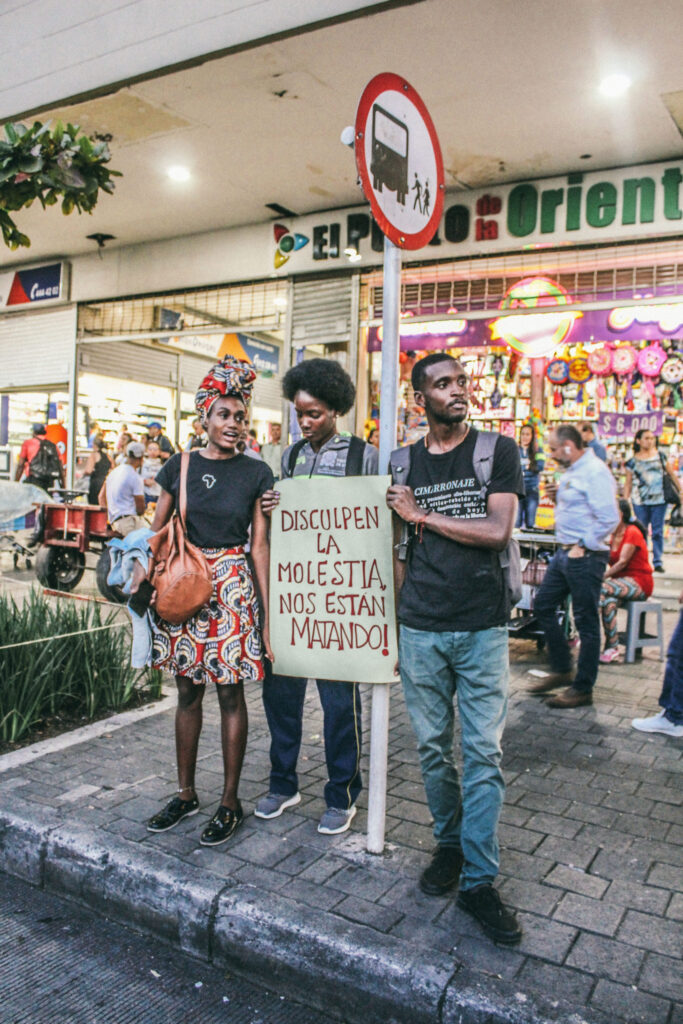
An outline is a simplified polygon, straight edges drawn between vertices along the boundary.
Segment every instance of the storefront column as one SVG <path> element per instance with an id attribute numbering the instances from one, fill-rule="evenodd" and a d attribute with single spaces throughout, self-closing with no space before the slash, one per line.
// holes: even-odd
<path id="1" fill-rule="evenodd" d="M 542 420 L 545 420 L 544 395 L 545 368 L 546 362 L 544 357 L 534 358 L 530 360 L 531 376 L 531 392 L 530 403 L 531 411 L 538 408 Z"/>
<path id="2" fill-rule="evenodd" d="M 181 356 L 180 352 L 176 357 L 175 390 L 175 419 L 174 432 L 175 436 L 173 442 L 176 448 L 180 450 L 180 433 L 182 397 L 181 392 Z"/>
<path id="3" fill-rule="evenodd" d="M 80 349 L 78 343 L 74 340 L 69 382 L 69 412 L 66 471 L 66 489 L 73 489 L 76 461 L 77 435 L 78 380 Z"/>

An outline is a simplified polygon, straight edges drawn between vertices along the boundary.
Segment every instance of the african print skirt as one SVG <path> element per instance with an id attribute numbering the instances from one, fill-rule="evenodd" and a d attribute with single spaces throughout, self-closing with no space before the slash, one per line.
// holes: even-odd
<path id="1" fill-rule="evenodd" d="M 182 624 L 170 624 L 153 614 L 153 642 L 152 665 L 177 675 L 190 678 L 195 684 L 235 684 L 243 680 L 262 681 L 264 677 L 262 644 L 259 623 L 258 605 L 252 576 L 243 549 L 201 548 L 212 570 L 213 590 L 209 602 L 194 616 Z"/>

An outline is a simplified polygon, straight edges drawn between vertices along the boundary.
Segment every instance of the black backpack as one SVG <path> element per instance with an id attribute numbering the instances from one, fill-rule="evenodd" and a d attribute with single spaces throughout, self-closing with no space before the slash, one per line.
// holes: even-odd
<path id="1" fill-rule="evenodd" d="M 345 471 L 345 476 L 357 476 L 362 475 L 362 471 L 363 457 L 366 444 L 363 440 L 352 434 L 349 440 L 349 446 Z M 306 443 L 306 439 L 301 439 L 293 444 L 289 454 L 288 463 L 288 476 L 292 477 L 293 473 L 300 451 Z"/>
<path id="2" fill-rule="evenodd" d="M 38 450 L 30 462 L 28 475 L 45 487 L 52 486 L 55 480 L 61 478 L 61 471 L 62 465 L 55 443 L 46 439 L 40 441 Z"/>

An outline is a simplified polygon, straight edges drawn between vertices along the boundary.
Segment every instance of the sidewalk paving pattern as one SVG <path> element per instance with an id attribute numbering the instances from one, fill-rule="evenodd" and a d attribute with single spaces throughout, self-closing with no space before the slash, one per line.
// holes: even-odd
<path id="1" fill-rule="evenodd" d="M 376 858 L 365 851 L 367 791 L 362 792 L 352 832 L 333 838 L 316 832 L 326 778 L 320 709 L 315 686 L 308 689 L 300 770 L 302 803 L 272 821 L 259 821 L 249 812 L 268 787 L 268 732 L 257 686 L 247 688 L 250 732 L 240 794 L 248 816 L 234 840 L 217 850 L 198 847 L 198 836 L 221 796 L 222 771 L 215 694 L 207 691 L 197 781 L 202 812 L 166 834 L 150 835 L 144 823 L 175 791 L 173 710 L 128 722 L 124 727 L 5 771 L 0 757 L 0 857 L 5 870 L 158 934 L 197 956 L 240 969 L 267 964 L 277 985 L 305 986 L 310 996 L 350 1021 L 566 1022 L 683 1024 L 683 820 L 680 776 L 683 744 L 675 739 L 632 731 L 631 718 L 655 712 L 664 666 L 650 649 L 638 663 L 601 665 L 594 706 L 571 711 L 552 710 L 524 693 L 529 669 L 547 665 L 531 642 L 512 642 L 512 689 L 504 746 L 504 769 L 508 787 L 501 823 L 501 894 L 519 912 L 526 934 L 514 950 L 494 946 L 451 897 L 426 897 L 416 884 L 434 846 L 412 731 L 398 684 L 392 689 L 385 855 Z M 362 687 L 367 756 L 371 687 Z M 676 617 L 667 612 L 664 623 L 668 640 Z"/>

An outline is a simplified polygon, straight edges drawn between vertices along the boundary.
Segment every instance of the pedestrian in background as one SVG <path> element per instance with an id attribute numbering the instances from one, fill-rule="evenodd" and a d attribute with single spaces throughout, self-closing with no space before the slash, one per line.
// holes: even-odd
<path id="1" fill-rule="evenodd" d="M 161 425 L 158 421 L 154 421 L 148 424 L 147 442 L 154 441 L 158 444 L 162 461 L 167 461 L 175 452 L 175 448 L 169 439 L 163 434 Z"/>
<path id="2" fill-rule="evenodd" d="M 239 453 L 238 447 L 256 374 L 249 364 L 227 355 L 203 380 L 194 400 L 208 435 L 208 445 L 188 455 L 186 526 L 189 541 L 201 548 L 213 574 L 213 591 L 209 604 L 185 622 L 174 626 L 154 616 L 152 664 L 174 674 L 178 693 L 176 716 L 176 754 L 179 785 L 175 796 L 148 823 L 148 831 L 163 833 L 200 809 L 195 786 L 197 751 L 202 724 L 202 704 L 207 683 L 215 683 L 220 707 L 224 779 L 220 804 L 199 838 L 202 846 L 216 846 L 228 841 L 242 823 L 244 815 L 238 792 L 248 728 L 244 681 L 261 682 L 264 677 L 263 654 L 272 659 L 268 631 L 268 556 L 267 522 L 258 500 L 274 483 L 268 467 Z M 164 465 L 156 479 L 162 488 L 151 529 L 157 532 L 168 522 L 178 502 L 182 456 L 177 454 Z M 263 605 L 261 631 L 254 583 L 244 549 L 250 534 L 252 560 Z"/>
<path id="3" fill-rule="evenodd" d="M 163 465 L 161 458 L 159 444 L 155 441 L 149 441 L 146 447 L 145 454 L 141 469 L 141 474 L 143 481 L 145 500 L 145 507 L 157 501 L 161 493 L 161 488 L 156 479 Z"/>
<path id="4" fill-rule="evenodd" d="M 593 703 L 592 695 L 598 672 L 600 651 L 599 598 L 609 555 L 608 538 L 619 522 L 615 481 L 607 467 L 584 443 L 581 433 L 573 426 L 560 426 L 551 433 L 548 444 L 550 455 L 565 470 L 556 488 L 549 484 L 546 492 L 555 502 L 555 534 L 560 546 L 550 562 L 534 602 L 534 612 L 544 632 L 552 673 L 528 687 L 528 693 L 544 695 L 561 686 L 566 687 L 561 693 L 547 700 L 549 707 L 574 708 Z M 557 613 L 571 595 L 574 620 L 580 639 L 580 652 L 575 674 L 565 629 Z"/>
<path id="5" fill-rule="evenodd" d="M 440 895 L 460 885 L 458 905 L 477 920 L 487 935 L 499 943 L 518 943 L 523 933 L 515 914 L 504 906 L 494 884 L 499 868 L 498 822 L 505 788 L 500 765 L 509 686 L 508 621 L 511 601 L 499 555 L 509 542 L 517 514 L 517 499 L 525 492 L 519 455 L 514 438 L 481 434 L 467 422 L 470 381 L 461 363 L 444 353 L 433 353 L 416 362 L 411 373 L 416 403 L 424 407 L 429 429 L 426 437 L 411 446 L 407 479 L 388 488 L 387 505 L 413 530 L 406 561 L 396 561 L 399 638 L 399 668 L 407 706 L 416 735 L 423 779 L 438 845 L 418 884 L 429 895 Z M 454 761 L 454 699 L 458 704 L 463 762 L 462 789 Z M 480 445 L 486 444 L 491 467 L 487 486 L 481 484 L 477 471 Z"/>
<path id="6" fill-rule="evenodd" d="M 669 644 L 662 690 L 658 702 L 663 711 L 653 716 L 632 720 L 632 728 L 642 732 L 656 732 L 679 738 L 683 736 L 683 589 L 679 596 L 679 605 L 682 605 L 677 624 Z"/>
<path id="7" fill-rule="evenodd" d="M 83 468 L 78 475 L 89 476 L 88 491 L 88 504 L 99 505 L 99 496 L 103 483 L 112 469 L 112 462 L 108 452 L 108 445 L 102 437 L 97 437 L 93 442 L 93 448 Z"/>
<path id="8" fill-rule="evenodd" d="M 34 485 L 46 491 L 50 491 L 57 485 L 64 487 L 64 468 L 57 449 L 54 443 L 46 438 L 47 428 L 44 423 L 35 423 L 32 428 L 32 436 L 23 442 L 19 453 L 15 476 L 15 481 Z"/>
<path id="9" fill-rule="evenodd" d="M 185 447 L 186 452 L 199 448 L 206 447 L 207 439 L 203 423 L 200 418 L 195 418 L 192 422 L 192 431 L 187 440 Z"/>
<path id="10" fill-rule="evenodd" d="M 97 498 L 97 504 L 108 508 L 108 522 L 116 532 L 124 537 L 135 530 L 146 526 L 143 516 L 145 504 L 143 483 L 140 472 L 146 447 L 140 442 L 131 442 L 127 448 L 125 461 L 110 472 L 105 479 Z"/>
<path id="11" fill-rule="evenodd" d="M 286 449 L 282 457 L 281 478 L 340 477 L 351 475 L 375 475 L 378 468 L 378 451 L 360 439 L 338 433 L 337 418 L 350 410 L 355 399 L 355 387 L 350 377 L 336 361 L 314 358 L 292 367 L 283 378 L 283 394 L 294 406 L 303 438 Z M 362 786 L 360 769 L 362 722 L 359 688 L 356 683 L 319 679 L 317 685 L 323 710 L 325 753 L 328 778 L 324 792 L 326 807 L 317 829 L 324 835 L 340 834 L 348 829 L 356 813 L 356 802 Z M 296 770 L 302 738 L 303 709 L 308 679 L 268 673 L 263 688 L 263 702 L 271 735 L 269 792 L 257 802 L 255 816 L 270 820 L 301 801 Z M 271 514 L 279 500 L 279 492 L 273 491 L 264 496 L 262 504 L 267 515 Z M 310 672 L 316 673 L 314 661 Z"/>
<path id="12" fill-rule="evenodd" d="M 680 486 L 675 475 L 669 472 L 666 460 L 658 449 L 658 443 L 653 431 L 646 429 L 639 429 L 635 435 L 633 445 L 633 456 L 625 463 L 626 477 L 624 488 L 624 498 L 632 498 L 635 515 L 647 530 L 651 528 L 654 570 L 663 574 L 663 533 L 667 504 L 664 494 L 664 475 L 668 474 L 680 493 Z"/>
<path id="13" fill-rule="evenodd" d="M 653 571 L 649 561 L 645 528 L 634 517 L 630 501 L 622 498 L 619 502 L 620 521 L 610 539 L 609 565 L 605 572 L 600 595 L 600 608 L 605 639 L 604 650 L 600 657 L 600 663 L 609 663 L 618 659 L 617 607 L 625 601 L 648 599 L 653 592 Z"/>
<path id="14" fill-rule="evenodd" d="M 270 468 L 276 481 L 280 479 L 281 459 L 281 435 L 282 433 L 281 424 L 277 422 L 271 422 L 268 424 L 269 436 L 269 441 L 262 446 L 260 453 L 263 460 Z"/>
<path id="15" fill-rule="evenodd" d="M 585 447 L 591 449 L 594 453 L 602 462 L 607 463 L 607 449 L 597 440 L 593 424 L 589 421 L 585 421 L 580 424 L 580 430 L 584 443 Z"/>
<path id="16" fill-rule="evenodd" d="M 545 465 L 545 459 L 539 454 L 536 430 L 532 424 L 524 424 L 520 430 L 519 441 L 519 446 L 520 459 L 523 475 L 525 495 L 519 501 L 519 505 L 516 528 L 533 528 L 539 501 L 539 487 L 540 475 Z"/>

